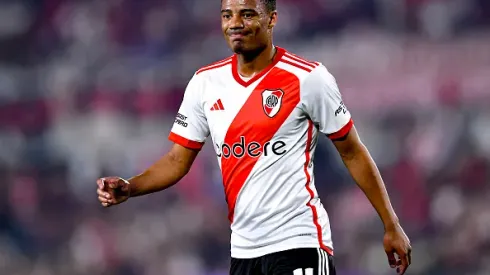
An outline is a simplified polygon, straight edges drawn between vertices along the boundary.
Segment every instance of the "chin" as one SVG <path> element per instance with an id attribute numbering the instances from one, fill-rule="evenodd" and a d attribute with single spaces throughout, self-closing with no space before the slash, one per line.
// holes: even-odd
<path id="1" fill-rule="evenodd" d="M 238 54 L 242 54 L 246 53 L 246 49 L 245 51 L 244 47 L 240 46 L 235 46 L 231 48 L 234 53 Z"/>
<path id="2" fill-rule="evenodd" d="M 238 54 L 247 55 L 255 55 L 259 53 L 264 49 L 260 47 L 254 47 L 250 45 L 246 45 L 245 43 L 241 42 L 235 42 L 231 44 L 231 49 L 234 53 Z"/>
<path id="3" fill-rule="evenodd" d="M 232 51 L 237 54 L 241 54 L 247 51 L 247 50 L 243 42 L 241 41 L 232 41 L 234 42 L 230 42 L 229 44 Z"/>

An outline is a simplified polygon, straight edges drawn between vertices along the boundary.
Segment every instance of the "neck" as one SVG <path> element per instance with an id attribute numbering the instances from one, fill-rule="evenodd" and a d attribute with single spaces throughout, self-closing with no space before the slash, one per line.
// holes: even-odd
<path id="1" fill-rule="evenodd" d="M 261 71 L 271 64 L 273 61 L 276 51 L 275 47 L 271 43 L 264 48 L 259 50 L 259 51 L 248 53 L 237 54 L 238 70 L 239 74 L 245 77 L 250 77 Z"/>

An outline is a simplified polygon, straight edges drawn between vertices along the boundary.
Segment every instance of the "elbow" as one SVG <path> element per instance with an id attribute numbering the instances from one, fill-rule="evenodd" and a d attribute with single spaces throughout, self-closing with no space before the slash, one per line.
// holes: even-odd
<path id="1" fill-rule="evenodd" d="M 352 144 L 352 146 L 349 146 L 345 148 L 342 149 L 345 149 L 339 152 L 339 153 L 341 157 L 344 162 L 348 162 L 353 160 L 366 153 L 367 149 L 364 144 L 360 143 Z"/>
<path id="2" fill-rule="evenodd" d="M 189 173 L 192 163 L 192 162 L 187 161 L 184 159 L 179 157 L 179 155 L 173 154 L 171 151 L 168 155 L 168 160 L 169 164 L 168 167 L 174 171 L 175 177 L 179 180 Z"/>
<path id="3" fill-rule="evenodd" d="M 179 179 L 183 178 L 185 176 L 189 173 L 191 167 L 189 166 L 183 166 L 178 169 L 179 171 L 179 177 L 180 177 Z"/>

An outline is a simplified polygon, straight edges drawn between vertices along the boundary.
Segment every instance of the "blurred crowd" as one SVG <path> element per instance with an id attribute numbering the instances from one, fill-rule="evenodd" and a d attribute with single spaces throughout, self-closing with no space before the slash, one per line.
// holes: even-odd
<path id="1" fill-rule="evenodd" d="M 189 173 L 179 184 L 164 192 L 134 199 L 114 208 L 104 209 L 96 202 L 95 181 L 100 176 L 132 177 L 164 154 L 171 145 L 167 137 L 188 80 L 198 68 L 230 55 L 220 33 L 219 0 L 0 0 L 0 274 L 19 275 L 76 275 L 99 274 L 136 275 L 225 275 L 229 264 L 229 227 L 220 173 L 212 146 L 206 145 Z M 324 63 L 335 76 L 362 138 L 380 168 L 396 210 L 413 244 L 413 262 L 408 275 L 489 275 L 490 268 L 490 1 L 483 0 L 278 0 L 279 24 L 275 31 L 275 43 L 297 54 Z M 316 156 L 316 184 L 331 219 L 338 275 L 375 275 L 392 274 L 382 246 L 383 227 L 374 210 L 352 180 L 329 141 L 322 137 Z"/>

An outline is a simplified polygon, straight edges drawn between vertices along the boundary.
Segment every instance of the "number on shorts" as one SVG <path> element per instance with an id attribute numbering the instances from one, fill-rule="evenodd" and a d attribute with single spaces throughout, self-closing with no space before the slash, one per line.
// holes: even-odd
<path id="1" fill-rule="evenodd" d="M 293 271 L 293 275 L 313 275 L 313 268 L 309 268 L 305 269 L 304 270 L 300 268 L 301 269 L 297 269 Z"/>

